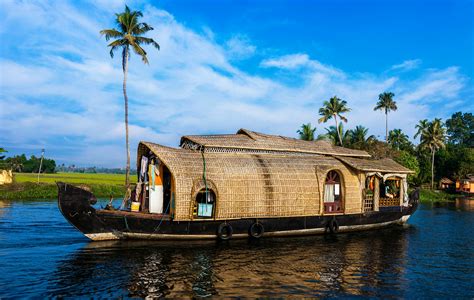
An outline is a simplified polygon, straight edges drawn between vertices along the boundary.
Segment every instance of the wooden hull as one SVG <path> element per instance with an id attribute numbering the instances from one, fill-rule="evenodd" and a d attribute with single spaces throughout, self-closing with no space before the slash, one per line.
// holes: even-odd
<path id="1" fill-rule="evenodd" d="M 411 194 L 409 207 L 386 207 L 377 212 L 368 212 L 360 214 L 313 216 L 297 217 L 235 219 L 226 221 L 218 220 L 173 221 L 168 216 L 112 210 L 97 210 L 92 206 L 96 201 L 94 195 L 87 191 L 64 183 L 58 183 L 59 192 L 58 197 L 58 204 L 62 213 L 70 223 L 90 239 L 95 240 L 136 239 L 172 239 L 177 240 L 216 239 L 219 226 L 223 223 L 229 224 L 232 228 L 232 238 L 248 238 L 251 225 L 257 222 L 263 225 L 264 230 L 263 237 L 288 236 L 323 234 L 328 232 L 328 225 L 335 219 L 338 226 L 337 232 L 347 232 L 374 229 L 392 225 L 405 223 L 416 210 L 418 202 L 418 192 Z"/>

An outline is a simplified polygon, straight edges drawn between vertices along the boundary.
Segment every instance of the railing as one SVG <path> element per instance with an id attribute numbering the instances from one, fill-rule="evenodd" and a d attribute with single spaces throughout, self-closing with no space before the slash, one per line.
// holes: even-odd
<path id="1" fill-rule="evenodd" d="M 343 212 L 342 205 L 341 207 L 341 202 L 337 201 L 335 202 L 325 202 L 324 205 L 324 212 L 327 213 L 336 213 Z"/>
<path id="2" fill-rule="evenodd" d="M 391 198 L 383 198 L 381 197 L 379 201 L 379 206 L 382 207 L 396 206 L 400 206 L 400 201 L 399 197 Z"/>
<path id="3" fill-rule="evenodd" d="M 373 195 L 365 195 L 364 204 L 364 211 L 366 212 L 375 210 L 374 209 L 374 199 Z"/>

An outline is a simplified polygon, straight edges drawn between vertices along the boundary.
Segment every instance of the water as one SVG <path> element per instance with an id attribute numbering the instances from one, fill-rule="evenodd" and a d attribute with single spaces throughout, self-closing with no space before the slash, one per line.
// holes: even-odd
<path id="1" fill-rule="evenodd" d="M 90 242 L 64 220 L 55 202 L 0 202 L 0 298 L 35 297 L 96 297 L 103 298 L 161 296 L 177 298 L 214 296 L 225 297 L 348 297 L 359 296 L 401 298 L 474 298 L 474 202 L 461 201 L 448 205 L 422 205 L 405 227 L 361 233 L 341 234 L 335 237 L 320 236 L 296 238 L 265 239 L 255 242 L 234 240 L 227 243 L 205 242 Z"/>

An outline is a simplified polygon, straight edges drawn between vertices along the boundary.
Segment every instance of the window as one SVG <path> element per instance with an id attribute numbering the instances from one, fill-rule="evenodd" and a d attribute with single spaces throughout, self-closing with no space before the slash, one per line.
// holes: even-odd
<path id="1" fill-rule="evenodd" d="M 327 175 L 324 187 L 324 210 L 326 213 L 331 212 L 342 212 L 342 188 L 341 179 L 339 173 L 335 171 L 330 171 Z"/>
<path id="2" fill-rule="evenodd" d="M 201 189 L 197 194 L 195 204 L 194 215 L 199 218 L 213 218 L 214 214 L 216 196 L 214 192 L 210 189 Z"/>
<path id="3" fill-rule="evenodd" d="M 384 182 L 380 181 L 380 206 L 383 207 L 396 206 L 400 206 L 400 202 L 401 184 L 401 178 L 391 177 L 385 180 Z"/>

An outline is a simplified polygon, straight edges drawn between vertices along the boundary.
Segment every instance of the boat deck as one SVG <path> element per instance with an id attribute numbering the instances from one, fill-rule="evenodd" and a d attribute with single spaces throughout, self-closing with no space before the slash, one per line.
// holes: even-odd
<path id="1" fill-rule="evenodd" d="M 98 210 L 95 212 L 99 215 L 112 215 L 119 216 L 132 217 L 144 219 L 155 219 L 162 220 L 166 221 L 171 220 L 171 216 L 168 214 L 160 214 L 144 212 L 136 212 L 121 210 L 107 210 L 101 209 L 103 210 Z"/>

